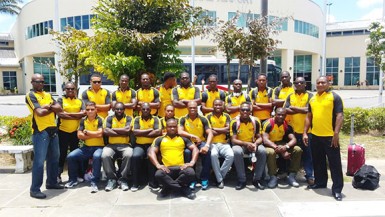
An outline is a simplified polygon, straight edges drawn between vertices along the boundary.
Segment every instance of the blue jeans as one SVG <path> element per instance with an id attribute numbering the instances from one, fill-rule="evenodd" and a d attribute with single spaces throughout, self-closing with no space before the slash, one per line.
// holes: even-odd
<path id="1" fill-rule="evenodd" d="M 202 170 L 200 175 L 200 179 L 203 180 L 209 180 L 210 176 L 211 166 L 211 152 L 209 148 L 209 151 L 205 154 L 199 154 L 199 157 L 201 157 L 202 163 Z M 192 158 L 192 154 L 190 150 L 189 149 L 185 149 L 184 152 L 185 163 L 186 163 L 190 162 Z M 199 150 L 205 146 L 206 144 L 206 142 L 202 142 L 198 147 Z"/>
<path id="2" fill-rule="evenodd" d="M 59 149 L 59 144 L 58 137 L 57 133 L 50 135 L 45 130 L 40 132 L 36 132 L 32 135 L 32 139 L 34 150 L 34 156 L 32 170 L 32 183 L 30 189 L 31 192 L 40 192 L 40 187 L 42 186 L 44 173 L 44 162 L 46 159 L 46 168 L 47 176 L 46 185 L 53 185 L 57 184 L 57 179 L 59 159 L 60 152 Z"/>
<path id="3" fill-rule="evenodd" d="M 295 133 L 295 134 L 297 141 L 297 145 L 303 150 L 302 155 L 302 160 L 304 169 L 306 174 L 305 176 L 307 180 L 312 179 L 314 179 L 313 171 L 313 165 L 311 149 L 310 145 L 311 141 L 311 135 L 310 133 L 308 134 L 309 140 L 308 139 L 309 143 L 308 146 L 305 146 L 302 139 L 302 134 L 299 134 Z"/>
<path id="4" fill-rule="evenodd" d="M 93 176 L 91 180 L 91 182 L 96 183 L 100 180 L 101 168 L 101 157 L 103 149 L 103 147 L 101 146 L 83 146 L 83 147 L 75 149 L 75 150 L 69 153 L 67 157 L 68 167 L 69 181 L 76 181 L 79 173 L 79 165 L 82 165 L 82 162 L 86 161 L 90 158 L 92 157 L 92 172 Z"/>

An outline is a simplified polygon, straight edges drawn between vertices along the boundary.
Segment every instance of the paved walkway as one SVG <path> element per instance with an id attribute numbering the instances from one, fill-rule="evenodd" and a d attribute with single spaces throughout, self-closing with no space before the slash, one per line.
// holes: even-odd
<path id="1" fill-rule="evenodd" d="M 350 182 L 346 182 L 343 191 L 343 202 L 337 202 L 331 197 L 330 182 L 327 189 L 307 190 L 304 182 L 299 188 L 289 188 L 282 179 L 277 189 L 257 190 L 249 183 L 247 187 L 240 191 L 235 191 L 235 172 L 227 180 L 223 190 L 212 187 L 208 191 L 197 190 L 197 198 L 193 201 L 175 194 L 167 198 L 159 198 L 156 192 L 152 192 L 146 187 L 136 192 L 124 192 L 119 189 L 108 192 L 101 190 L 95 194 L 91 194 L 87 184 L 81 184 L 74 189 L 64 190 L 41 190 L 49 196 L 43 200 L 34 199 L 29 196 L 29 187 L 31 180 L 31 173 L 22 174 L 0 173 L 0 216 L 23 216 L 34 217 L 51 216 L 55 217 L 68 216 L 96 217 L 129 216 L 162 216 L 173 217 L 181 216 L 185 217 L 190 216 L 196 217 L 201 216 L 216 216 L 220 217 L 235 216 L 243 217 L 248 216 L 279 217 L 295 217 L 304 216 L 309 217 L 358 216 L 385 216 L 385 187 L 380 187 L 374 191 L 367 191 L 354 189 Z M 375 166 L 381 173 L 385 175 L 385 160 L 370 160 L 366 162 Z M 380 185 L 385 186 L 385 178 L 381 177 Z M 100 189 L 104 188 L 105 182 L 100 183 Z M 62 178 L 67 181 L 67 176 Z"/>

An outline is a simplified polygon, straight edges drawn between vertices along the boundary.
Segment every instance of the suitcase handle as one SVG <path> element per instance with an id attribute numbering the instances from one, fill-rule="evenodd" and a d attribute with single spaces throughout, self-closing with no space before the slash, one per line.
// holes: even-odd
<path id="1" fill-rule="evenodd" d="M 354 114 L 351 114 L 351 125 L 350 140 L 350 144 L 352 144 L 353 146 L 354 142 L 353 138 L 354 134 Z"/>

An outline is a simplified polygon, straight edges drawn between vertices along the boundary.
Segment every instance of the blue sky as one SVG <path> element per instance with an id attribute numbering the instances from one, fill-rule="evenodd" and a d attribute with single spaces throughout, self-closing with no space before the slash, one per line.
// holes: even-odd
<path id="1" fill-rule="evenodd" d="M 330 9 L 330 15 L 328 19 L 331 22 L 349 21 L 356 20 L 367 20 L 378 19 L 382 17 L 382 12 L 383 0 L 328 0 L 328 3 L 332 4 L 326 9 Z M 16 19 L 16 16 L 12 16 L 0 14 L 0 33 L 5 33 L 10 32 L 12 26 Z M 320 5 L 323 10 L 324 0 L 312 0 Z M 32 0 L 24 0 L 24 4 L 30 1 Z"/>

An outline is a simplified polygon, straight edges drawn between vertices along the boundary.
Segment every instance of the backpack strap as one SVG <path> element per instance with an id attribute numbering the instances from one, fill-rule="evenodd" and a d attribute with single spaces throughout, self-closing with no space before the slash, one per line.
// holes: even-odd
<path id="1" fill-rule="evenodd" d="M 284 130 L 285 134 L 288 129 L 288 125 L 286 120 L 284 120 L 283 125 Z M 270 118 L 269 121 L 270 124 L 273 130 L 274 127 L 274 123 L 275 124 L 274 118 Z"/>

